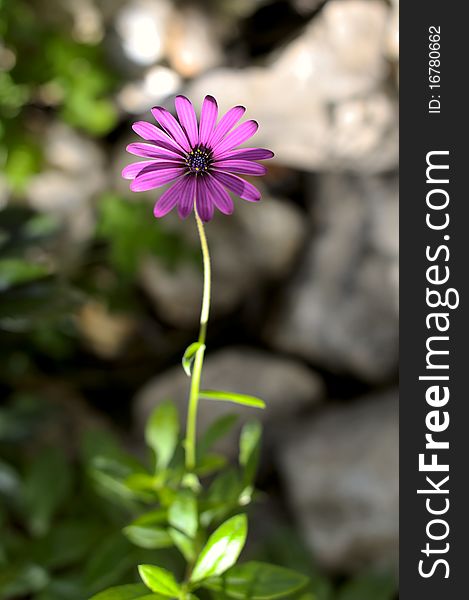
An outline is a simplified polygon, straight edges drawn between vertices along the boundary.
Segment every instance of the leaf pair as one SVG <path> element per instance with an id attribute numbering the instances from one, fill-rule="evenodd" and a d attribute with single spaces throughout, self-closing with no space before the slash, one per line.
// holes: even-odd
<path id="1" fill-rule="evenodd" d="M 239 514 L 229 519 L 213 532 L 197 558 L 188 583 L 188 589 L 196 589 L 207 579 L 219 576 L 235 564 L 245 543 L 247 535 L 247 519 L 245 514 Z M 146 586 L 152 591 L 165 597 L 172 598 L 178 598 L 184 590 L 176 580 L 173 574 L 165 569 L 151 565 L 139 565 L 139 573 Z M 193 528 L 193 524 L 186 521 L 184 525 Z"/>
<path id="2" fill-rule="evenodd" d="M 307 577 L 289 569 L 261 562 L 250 562 L 234 566 L 221 577 L 214 578 L 206 581 L 203 586 L 213 591 L 221 593 L 236 600 L 268 600 L 287 596 L 296 592 L 305 586 L 309 582 Z"/>

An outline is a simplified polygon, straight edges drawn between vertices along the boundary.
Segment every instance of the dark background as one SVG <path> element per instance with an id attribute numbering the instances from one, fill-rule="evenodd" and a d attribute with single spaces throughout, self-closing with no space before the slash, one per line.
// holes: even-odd
<path id="1" fill-rule="evenodd" d="M 466 257 L 466 215 L 465 188 L 466 134 L 464 126 L 465 104 L 461 94 L 459 77 L 453 66 L 460 58 L 460 43 L 463 27 L 462 12 L 449 10 L 439 2 L 428 2 L 424 17 L 409 9 L 403 13 L 402 30 L 403 60 L 401 102 L 402 139 L 400 151 L 401 163 L 401 197 L 406 208 L 402 215 L 400 238 L 403 260 L 401 264 L 401 350 L 400 383 L 401 405 L 400 449 L 401 455 L 401 507 L 400 526 L 402 537 L 400 565 L 401 595 L 403 599 L 423 596 L 427 598 L 458 597 L 465 586 L 465 542 L 468 524 L 464 512 L 467 505 L 465 426 L 467 421 L 465 397 L 467 319 L 464 311 L 467 292 Z M 426 415 L 430 408 L 424 399 L 428 382 L 418 381 L 426 366 L 426 340 L 431 335 L 425 324 L 425 316 L 432 311 L 426 304 L 426 270 L 429 265 L 425 255 L 426 246 L 435 247 L 441 243 L 443 235 L 449 235 L 450 262 L 450 279 L 447 286 L 457 288 L 460 298 L 459 308 L 449 311 L 450 323 L 447 359 L 450 396 L 448 407 L 450 425 L 445 434 L 451 448 L 441 456 L 450 467 L 448 484 L 450 509 L 444 517 L 451 528 L 448 538 L 438 542 L 438 549 L 449 543 L 449 553 L 438 556 L 449 561 L 450 575 L 446 580 L 440 564 L 433 577 L 425 579 L 418 574 L 418 565 L 428 541 L 433 549 L 435 544 L 426 537 L 426 525 L 432 518 L 425 509 L 426 495 L 417 495 L 417 489 L 427 489 L 426 474 L 418 472 L 418 454 L 425 452 Z M 447 231 L 432 231 L 426 225 L 426 196 L 431 187 L 426 182 L 426 154 L 434 150 L 449 150 L 449 186 L 445 186 L 450 196 L 449 212 L 450 223 Z M 431 25 L 441 27 L 441 89 L 436 93 L 428 89 L 428 34 Z M 441 95 L 442 106 L 440 115 L 429 115 L 427 108 L 432 92 Z"/>

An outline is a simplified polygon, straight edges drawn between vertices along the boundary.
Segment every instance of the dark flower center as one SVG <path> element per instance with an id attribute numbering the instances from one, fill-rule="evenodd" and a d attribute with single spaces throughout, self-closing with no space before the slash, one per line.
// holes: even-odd
<path id="1" fill-rule="evenodd" d="M 197 174 L 201 174 L 207 172 L 211 162 L 211 152 L 206 147 L 200 146 L 195 148 L 187 155 L 186 164 L 190 171 Z"/>

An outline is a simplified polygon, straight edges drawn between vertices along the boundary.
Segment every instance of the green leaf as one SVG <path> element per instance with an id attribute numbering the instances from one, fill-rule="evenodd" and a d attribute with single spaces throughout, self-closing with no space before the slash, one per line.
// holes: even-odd
<path id="1" fill-rule="evenodd" d="M 231 512 L 239 507 L 239 499 L 245 487 L 240 479 L 237 469 L 229 468 L 222 472 L 214 479 L 209 488 L 206 496 L 206 500 L 201 508 L 201 515 L 200 519 L 203 526 L 209 526 L 212 521 L 219 521 L 226 517 Z"/>
<path id="2" fill-rule="evenodd" d="M 168 532 L 173 542 L 176 547 L 181 553 L 185 559 L 188 563 L 192 563 L 195 558 L 195 552 L 194 541 L 179 530 L 173 528 L 169 528 Z"/>
<path id="3" fill-rule="evenodd" d="M 260 444 L 262 432 L 262 427 L 260 423 L 256 421 L 249 421 L 243 426 L 240 437 L 240 446 L 239 461 L 244 470 L 244 485 L 251 485 L 254 479 L 258 464 L 260 449 Z"/>
<path id="4" fill-rule="evenodd" d="M 213 446 L 217 441 L 229 433 L 238 420 L 238 415 L 225 415 L 215 420 L 212 424 L 211 423 L 198 442 L 197 449 L 198 457 L 203 457 Z"/>
<path id="5" fill-rule="evenodd" d="M 140 576 L 147 587 L 153 591 L 170 598 L 177 598 L 181 590 L 179 585 L 172 573 L 163 568 L 151 565 L 139 565 L 138 569 Z"/>
<path id="6" fill-rule="evenodd" d="M 143 584 L 131 584 L 129 585 L 125 585 L 114 587 L 94 595 L 90 600 L 146 600 L 152 598 L 156 599 L 161 597 L 156 594 L 148 594 L 148 588 Z"/>
<path id="7" fill-rule="evenodd" d="M 182 365 L 185 372 L 190 378 L 191 372 L 192 364 L 198 351 L 202 348 L 205 350 L 205 345 L 200 342 L 194 342 L 187 347 L 184 353 L 182 360 Z"/>
<path id="8" fill-rule="evenodd" d="M 191 575 L 191 582 L 199 582 L 207 578 L 220 575 L 236 563 L 240 553 L 244 546 L 247 534 L 247 518 L 245 514 L 238 514 L 226 521 L 215 530 L 209 538 L 206 544 L 202 550 L 197 560 Z"/>
<path id="9" fill-rule="evenodd" d="M 258 398 L 253 396 L 229 392 L 224 391 L 206 390 L 201 390 L 199 393 L 199 398 L 218 401 L 225 401 L 247 406 L 259 408 L 263 409 L 266 406 L 264 401 Z"/>
<path id="10" fill-rule="evenodd" d="M 397 587 L 394 578 L 386 574 L 381 574 L 373 573 L 371 574 L 361 575 L 346 583 L 340 590 L 338 596 L 338 600 L 393 600 L 397 592 Z"/>
<path id="11" fill-rule="evenodd" d="M 141 515 L 130 524 L 132 525 L 159 525 L 167 523 L 167 510 L 159 508 L 158 509 L 152 510 Z"/>
<path id="12" fill-rule="evenodd" d="M 198 529 L 198 513 L 196 496 L 191 490 L 187 489 L 179 492 L 168 510 L 168 522 L 176 529 L 187 535 L 189 538 L 194 538 Z"/>
<path id="13" fill-rule="evenodd" d="M 170 547 L 173 545 L 172 539 L 165 529 L 151 525 L 133 525 L 126 526 L 123 530 L 123 532 L 127 539 L 137 546 L 149 549 L 156 549 Z"/>
<path id="14" fill-rule="evenodd" d="M 222 593 L 237 600 L 267 600 L 284 597 L 298 591 L 308 583 L 308 577 L 286 568 L 261 562 L 249 562 L 234 566 L 221 577 L 210 579 L 204 582 L 203 586 L 211 590 Z"/>
<path id="15" fill-rule="evenodd" d="M 223 455 L 215 454 L 205 454 L 199 461 L 196 467 L 195 472 L 198 476 L 203 477 L 210 475 L 220 470 L 227 465 L 227 459 Z"/>
<path id="16" fill-rule="evenodd" d="M 289 527 L 279 523 L 278 525 L 264 540 L 263 544 L 258 550 L 258 554 L 264 558 L 275 563 L 302 573 L 308 576 L 310 581 L 309 586 L 301 593 L 300 600 L 337 600 L 332 583 L 323 572 L 319 570 L 312 560 L 310 552 L 301 536 Z"/>
<path id="17" fill-rule="evenodd" d="M 0 588 L 1 598 L 10 599 L 27 596 L 35 592 L 39 592 L 45 588 L 49 582 L 49 576 L 46 570 L 39 565 L 27 563 L 28 564 L 10 565 L 0 570 Z"/>
<path id="18" fill-rule="evenodd" d="M 43 451 L 34 459 L 24 480 L 23 497 L 23 508 L 31 534 L 39 536 L 44 534 L 48 531 L 53 515 L 62 504 L 70 493 L 72 485 L 71 469 L 62 453 L 55 449 L 50 448 Z"/>
<path id="19" fill-rule="evenodd" d="M 48 274 L 48 269 L 42 265 L 24 260 L 20 258 L 5 258 L 0 260 L 0 290 L 3 290 L 12 286 L 43 277 Z"/>
<path id="20" fill-rule="evenodd" d="M 134 565 L 133 547 L 122 534 L 119 532 L 103 539 L 95 548 L 91 554 L 83 570 L 84 582 L 91 590 L 99 590 L 111 585 L 116 585 L 120 581 L 122 576 Z"/>
<path id="21" fill-rule="evenodd" d="M 178 442 L 179 428 L 179 418 L 177 410 L 172 402 L 168 401 L 162 403 L 156 407 L 149 419 L 145 431 L 145 437 L 147 445 L 153 449 L 156 455 L 157 464 L 157 468 L 161 470 L 166 468 L 171 460 L 175 451 Z"/>
<path id="22" fill-rule="evenodd" d="M 54 577 L 44 589 L 39 594 L 34 596 L 34 600 L 81 600 L 89 597 L 89 595 L 82 585 L 78 577 L 76 575 L 71 577 Z"/>
<path id="23" fill-rule="evenodd" d="M 77 519 L 75 520 L 62 520 L 54 525 L 46 536 L 36 540 L 32 548 L 36 561 L 50 570 L 64 569 L 66 567 L 79 564 L 87 557 L 90 551 L 95 545 L 101 533 L 99 521 Z"/>

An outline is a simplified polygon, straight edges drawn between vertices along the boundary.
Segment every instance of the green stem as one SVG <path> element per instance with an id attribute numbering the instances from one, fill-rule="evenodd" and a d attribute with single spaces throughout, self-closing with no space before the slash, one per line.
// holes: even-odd
<path id="1" fill-rule="evenodd" d="M 200 382 L 204 358 L 206 335 L 210 306 L 211 274 L 210 257 L 208 245 L 203 224 L 196 210 L 195 215 L 202 251 L 204 270 L 204 277 L 203 296 L 200 320 L 200 327 L 198 341 L 201 345 L 195 356 L 192 372 L 188 411 L 185 446 L 186 469 L 191 472 L 195 467 L 196 463 L 196 432 L 198 403 L 199 399 Z"/>

